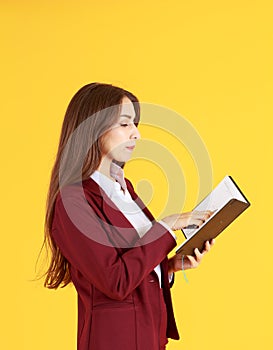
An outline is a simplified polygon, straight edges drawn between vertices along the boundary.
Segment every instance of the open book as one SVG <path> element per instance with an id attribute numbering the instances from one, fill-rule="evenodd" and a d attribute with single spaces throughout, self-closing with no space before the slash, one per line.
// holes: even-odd
<path id="1" fill-rule="evenodd" d="M 211 193 L 206 196 L 192 211 L 200 211 L 211 210 L 213 213 L 208 220 L 207 220 L 200 226 L 194 227 L 194 225 L 188 226 L 182 230 L 186 240 L 177 248 L 176 253 L 182 253 L 185 255 L 190 255 L 194 254 L 194 249 L 197 248 L 202 252 L 205 241 L 213 239 L 217 236 L 248 207 L 251 205 L 230 175 L 226 176 Z"/>

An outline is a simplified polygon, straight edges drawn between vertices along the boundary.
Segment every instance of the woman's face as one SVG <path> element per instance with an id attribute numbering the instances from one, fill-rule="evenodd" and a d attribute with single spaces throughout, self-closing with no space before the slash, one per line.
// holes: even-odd
<path id="1" fill-rule="evenodd" d="M 134 149 L 136 145 L 136 140 L 140 138 L 140 134 L 137 128 L 134 123 L 135 117 L 135 112 L 134 107 L 131 101 L 128 97 L 124 97 L 122 100 L 121 112 L 118 121 L 112 126 L 111 130 L 107 131 L 103 136 L 102 140 L 103 145 L 102 152 L 103 158 L 106 157 L 110 160 L 116 159 L 114 160 L 121 162 L 125 162 L 129 160 Z"/>

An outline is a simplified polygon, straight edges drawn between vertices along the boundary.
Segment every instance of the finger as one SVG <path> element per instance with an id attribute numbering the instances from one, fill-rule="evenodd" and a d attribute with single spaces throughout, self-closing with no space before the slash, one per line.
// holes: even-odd
<path id="1" fill-rule="evenodd" d="M 187 221 L 187 226 L 196 226 L 200 227 L 205 221 L 205 220 L 199 218 L 199 219 L 196 218 L 192 219 L 194 218 L 189 218 Z"/>
<path id="2" fill-rule="evenodd" d="M 196 258 L 196 260 L 199 264 L 201 261 L 203 256 L 197 247 L 196 249 L 195 247 L 194 251 Z"/>
<path id="3" fill-rule="evenodd" d="M 210 245 L 209 241 L 206 241 L 205 243 L 205 247 L 202 252 L 202 254 L 205 254 L 209 252 L 210 250 Z"/>
<path id="4" fill-rule="evenodd" d="M 190 262 L 191 267 L 197 267 L 199 263 L 198 262 L 195 257 L 191 255 L 188 255 L 186 256 Z"/>
<path id="5" fill-rule="evenodd" d="M 197 218 L 199 218 L 207 220 L 213 213 L 212 211 L 208 210 L 204 211 L 197 211 L 191 212 L 196 215 Z"/>
<path id="6" fill-rule="evenodd" d="M 205 220 L 209 219 L 209 218 L 212 214 L 212 212 L 210 211 L 204 211 L 202 214 L 202 216 Z"/>

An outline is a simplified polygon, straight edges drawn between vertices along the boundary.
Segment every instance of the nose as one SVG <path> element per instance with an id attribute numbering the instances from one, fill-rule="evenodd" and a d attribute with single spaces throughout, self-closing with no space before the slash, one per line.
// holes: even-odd
<path id="1" fill-rule="evenodd" d="M 138 129 L 134 123 L 133 126 L 133 130 L 132 128 L 131 138 L 136 139 L 140 139 L 140 133 Z"/>

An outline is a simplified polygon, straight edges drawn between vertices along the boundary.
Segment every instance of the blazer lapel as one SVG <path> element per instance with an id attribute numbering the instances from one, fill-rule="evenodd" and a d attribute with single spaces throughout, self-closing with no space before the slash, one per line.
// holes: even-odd
<path id="1" fill-rule="evenodd" d="M 127 184 L 127 188 L 129 192 L 130 193 L 132 198 L 138 205 L 149 219 L 153 222 L 155 220 L 152 214 L 135 192 L 131 183 L 128 179 L 125 178 L 126 184 Z"/>

